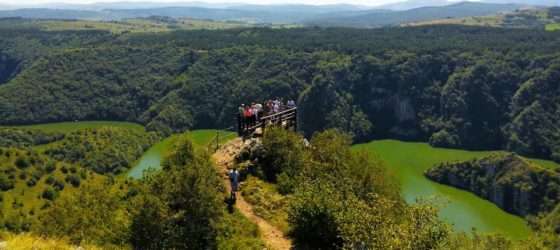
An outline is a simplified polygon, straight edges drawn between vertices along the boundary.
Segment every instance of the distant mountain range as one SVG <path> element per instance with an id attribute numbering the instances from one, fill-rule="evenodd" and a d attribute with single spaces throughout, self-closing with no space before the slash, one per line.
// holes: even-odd
<path id="1" fill-rule="evenodd" d="M 242 21 L 258 23 L 290 23 L 323 26 L 376 27 L 439 19 L 489 15 L 511 11 L 531 5 L 549 5 L 560 0 L 524 0 L 522 4 L 510 3 L 506 4 L 497 2 L 521 2 L 521 0 L 483 0 L 486 2 L 451 2 L 447 0 L 409 0 L 398 3 L 380 6 L 375 8 L 362 6 L 340 4 L 336 5 L 323 5 L 319 6 L 294 4 L 285 5 L 220 4 L 197 2 L 180 3 L 122 2 L 89 4 L 85 5 L 71 4 L 52 4 L 40 6 L 36 8 L 9 9 L 13 7 L 0 4 L 0 17 L 15 17 L 49 19 L 119 20 L 130 18 L 143 18 L 153 16 L 165 16 L 175 18 L 184 18 L 209 19 L 222 21 L 229 20 Z"/>
<path id="2" fill-rule="evenodd" d="M 482 16 L 511 11 L 524 7 L 523 5 L 511 4 L 493 4 L 474 2 L 463 2 L 455 4 L 436 7 L 424 7 L 400 11 L 387 11 L 383 12 L 375 11 L 368 11 L 355 15 L 339 17 L 334 16 L 316 19 L 306 22 L 307 25 L 328 26 L 359 27 L 375 27 L 395 25 L 406 23 L 424 21 L 437 19 L 452 18 L 475 16 Z"/>

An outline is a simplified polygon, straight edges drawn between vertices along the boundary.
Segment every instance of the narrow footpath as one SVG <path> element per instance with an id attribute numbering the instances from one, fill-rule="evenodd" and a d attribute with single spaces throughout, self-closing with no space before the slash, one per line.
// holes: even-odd
<path id="1" fill-rule="evenodd" d="M 282 231 L 269 223 L 265 220 L 254 213 L 251 204 L 247 203 L 241 194 L 241 192 L 238 192 L 237 199 L 235 206 L 243 215 L 253 222 L 258 225 L 263 240 L 267 246 L 268 249 L 273 250 L 287 250 L 292 249 L 292 243 L 290 239 L 284 235 Z M 230 141 L 221 147 L 213 156 L 215 162 L 219 172 L 222 177 L 228 193 L 230 193 L 230 187 L 228 175 L 228 167 L 231 167 L 234 163 L 235 156 L 242 150 L 244 145 L 240 137 Z"/>

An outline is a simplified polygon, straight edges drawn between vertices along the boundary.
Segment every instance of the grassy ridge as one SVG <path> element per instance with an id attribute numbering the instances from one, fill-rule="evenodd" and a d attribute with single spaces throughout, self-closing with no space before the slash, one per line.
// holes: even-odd
<path id="1" fill-rule="evenodd" d="M 94 129 L 104 127 L 114 127 L 130 129 L 141 131 L 145 130 L 143 126 L 139 124 L 127 122 L 109 121 L 80 121 L 78 122 L 66 122 L 52 123 L 31 125 L 13 126 L 0 126 L 6 128 L 32 129 L 40 130 L 44 132 L 53 132 L 66 133 L 84 129 Z"/>

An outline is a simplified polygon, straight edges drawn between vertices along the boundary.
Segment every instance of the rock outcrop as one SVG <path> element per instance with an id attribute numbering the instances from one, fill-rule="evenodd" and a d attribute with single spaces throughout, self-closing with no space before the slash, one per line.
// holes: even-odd
<path id="1" fill-rule="evenodd" d="M 507 212 L 522 216 L 533 215 L 551 212 L 560 201 L 560 172 L 540 167 L 515 154 L 497 154 L 481 159 L 475 159 L 470 161 L 455 163 L 444 163 L 429 170 L 424 174 L 431 180 L 444 184 L 467 190 L 494 203 Z"/>

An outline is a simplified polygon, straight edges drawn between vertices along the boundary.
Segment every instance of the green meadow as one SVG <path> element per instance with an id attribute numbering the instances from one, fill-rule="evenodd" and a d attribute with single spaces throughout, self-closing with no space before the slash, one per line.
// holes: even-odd
<path id="1" fill-rule="evenodd" d="M 468 232 L 474 228 L 480 232 L 499 232 L 515 239 L 525 238 L 531 232 L 524 219 L 505 212 L 492 203 L 466 191 L 443 185 L 430 181 L 423 175 L 426 170 L 439 163 L 446 162 L 460 161 L 487 156 L 498 151 L 471 151 L 437 148 L 432 147 L 426 143 L 408 142 L 393 140 L 379 140 L 364 144 L 355 145 L 353 149 L 357 151 L 364 151 L 376 155 L 383 160 L 390 171 L 401 184 L 401 192 L 407 202 L 414 202 L 418 199 L 433 198 L 441 205 L 440 217 L 454 226 L 458 230 Z M 530 159 L 537 163 L 552 168 L 559 165 L 549 161 Z"/>
<path id="2" fill-rule="evenodd" d="M 77 122 L 67 122 L 51 123 L 31 125 L 15 126 L 0 126 L 3 127 L 9 127 L 25 129 L 36 129 L 41 130 L 47 132 L 54 132 L 65 133 L 72 132 L 77 130 L 94 128 L 109 127 L 115 127 L 133 129 L 141 131 L 144 131 L 144 127 L 139 124 L 127 122 L 105 121 L 81 121 Z"/>
<path id="3" fill-rule="evenodd" d="M 555 31 L 560 30 L 560 23 L 554 23 L 546 25 L 546 30 L 549 31 Z"/>

